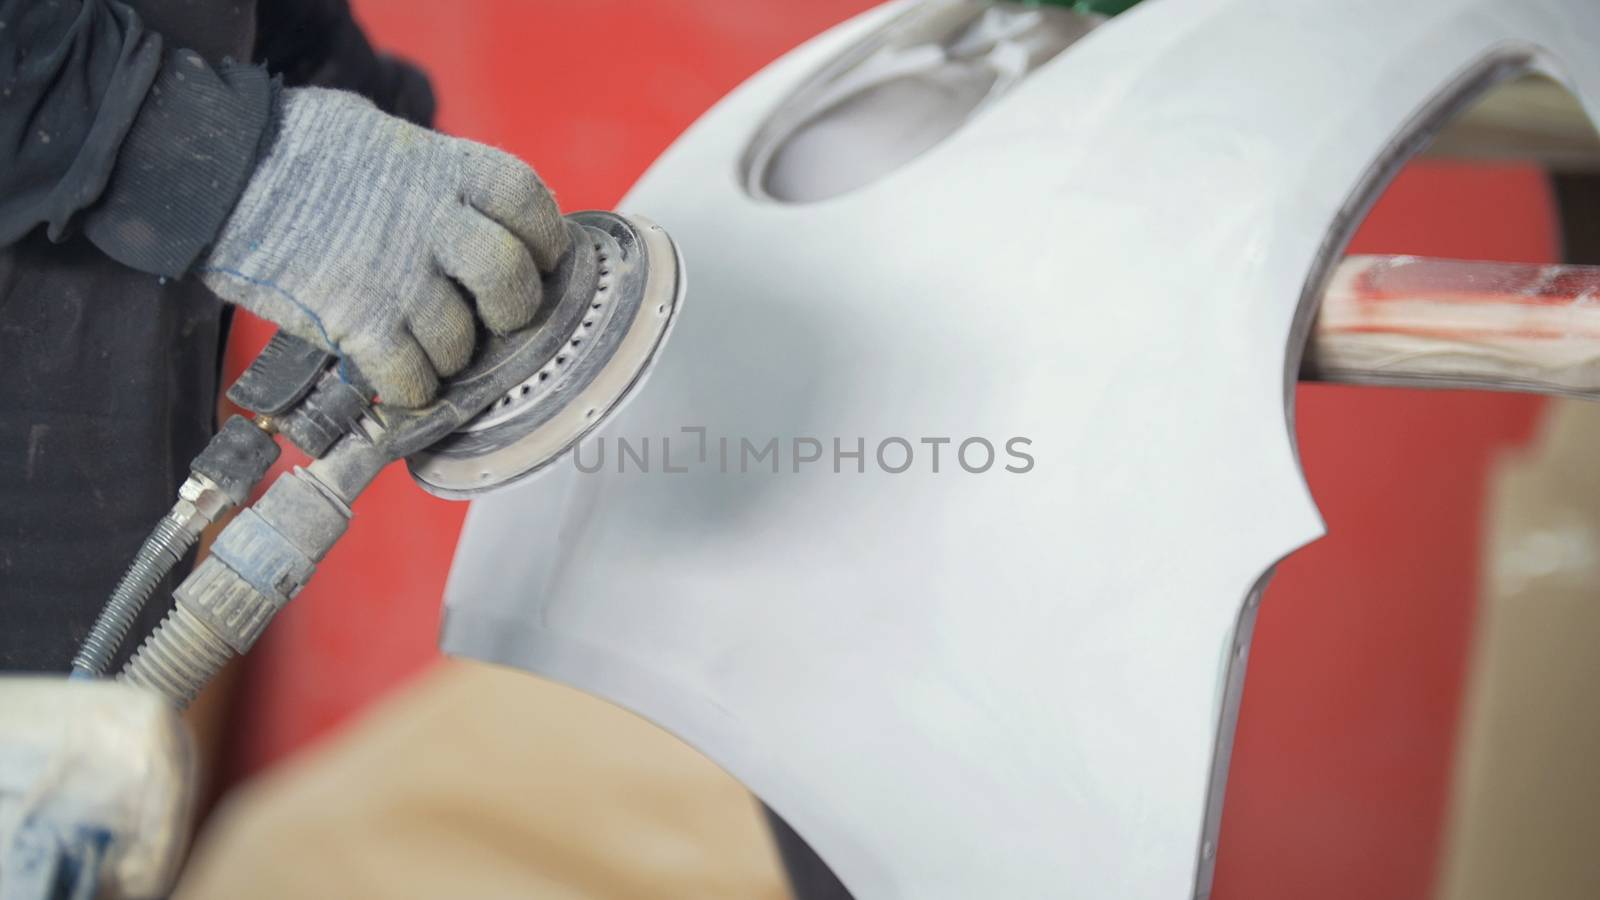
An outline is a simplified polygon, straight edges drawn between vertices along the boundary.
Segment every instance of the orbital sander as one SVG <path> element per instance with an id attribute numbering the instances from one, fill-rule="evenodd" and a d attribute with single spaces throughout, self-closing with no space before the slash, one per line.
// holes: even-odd
<path id="1" fill-rule="evenodd" d="M 73 661 L 74 677 L 98 677 L 115 658 L 134 620 L 162 579 L 221 514 L 244 503 L 278 456 L 277 434 L 313 460 L 280 475 L 258 501 L 242 510 L 220 533 L 207 556 L 175 590 L 172 610 L 122 669 L 121 678 L 155 690 L 183 708 L 231 657 L 246 652 L 279 610 L 305 586 L 320 561 L 349 526 L 352 502 L 388 463 L 404 459 L 418 485 L 441 498 L 466 499 L 529 477 L 552 464 L 619 409 L 641 384 L 675 321 L 684 290 L 681 257 L 667 233 L 654 223 L 609 212 L 579 212 L 566 217 L 573 247 L 544 280 L 543 303 L 529 326 L 507 336 L 486 336 L 468 368 L 444 384 L 432 405 L 416 410 L 384 406 L 345 360 L 280 331 L 228 391 L 228 398 L 255 418 L 231 417 L 194 462 L 176 503 L 147 538 Z"/>

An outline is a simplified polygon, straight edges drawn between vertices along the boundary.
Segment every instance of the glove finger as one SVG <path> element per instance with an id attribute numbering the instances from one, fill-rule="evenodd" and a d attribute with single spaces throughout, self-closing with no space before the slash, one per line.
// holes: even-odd
<path id="1" fill-rule="evenodd" d="M 542 282 L 528 247 L 496 222 L 479 214 L 472 207 L 461 207 L 438 258 L 438 265 L 473 296 L 479 317 L 488 328 L 498 334 L 510 333 L 530 322 L 538 308 L 542 294 Z"/>
<path id="2" fill-rule="evenodd" d="M 443 275 L 429 282 L 419 307 L 411 314 L 410 331 L 427 356 L 437 375 L 447 377 L 462 371 L 470 362 L 476 341 L 475 324 L 471 310 L 460 290 Z"/>
<path id="3" fill-rule="evenodd" d="M 465 195 L 468 203 L 515 235 L 525 244 L 542 271 L 551 272 L 570 245 L 570 237 L 556 201 L 534 170 L 512 155 L 490 148 L 479 148 L 468 171 L 468 183 Z"/>
<path id="4" fill-rule="evenodd" d="M 409 332 L 402 332 L 386 340 L 361 343 L 347 348 L 351 359 L 377 392 L 380 403 L 411 408 L 423 407 L 437 394 L 438 377 L 424 349 Z"/>

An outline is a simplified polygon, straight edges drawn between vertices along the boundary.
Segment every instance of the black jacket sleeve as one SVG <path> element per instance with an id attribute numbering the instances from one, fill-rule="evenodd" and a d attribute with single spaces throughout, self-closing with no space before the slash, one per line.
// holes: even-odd
<path id="1" fill-rule="evenodd" d="M 382 110 L 425 127 L 432 127 L 436 103 L 428 78 L 420 69 L 401 59 L 375 51 L 352 14 L 347 0 L 264 0 L 257 5 L 257 57 L 290 87 L 317 86 L 353 91 L 369 98 Z"/>
<path id="2" fill-rule="evenodd" d="M 145 29 L 136 13 L 115 0 L 0 0 L 0 247 L 9 246 L 40 225 L 58 242 L 79 229 L 108 256 L 137 269 L 169 277 L 183 274 L 213 240 L 240 195 L 269 136 L 275 89 L 264 68 L 226 62 L 213 67 L 194 52 L 165 48 L 159 35 Z"/>

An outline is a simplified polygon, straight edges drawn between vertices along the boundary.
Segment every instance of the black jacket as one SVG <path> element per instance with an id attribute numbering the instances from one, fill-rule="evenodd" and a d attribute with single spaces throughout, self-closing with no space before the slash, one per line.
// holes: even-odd
<path id="1" fill-rule="evenodd" d="M 410 67 L 376 56 L 341 0 L 246 0 L 17 0 L 0 0 L 0 249 L 42 226 L 56 242 L 78 231 L 107 255 L 131 268 L 174 277 L 188 270 L 218 233 L 270 138 L 276 86 L 268 71 L 284 76 L 289 84 L 322 84 L 360 91 L 414 120 L 431 120 L 433 103 L 425 78 Z"/>
<path id="2" fill-rule="evenodd" d="M 195 278 L 156 277 L 183 272 L 211 241 L 233 205 L 270 129 L 274 75 L 288 85 L 314 84 L 360 91 L 386 109 L 427 124 L 433 99 L 420 72 L 375 55 L 338 0 L 81 0 L 0 0 L 0 670 L 63 671 L 141 541 L 171 504 L 193 458 L 212 433 L 224 308 Z M 170 607 L 170 581 L 136 623 L 124 657 Z"/>

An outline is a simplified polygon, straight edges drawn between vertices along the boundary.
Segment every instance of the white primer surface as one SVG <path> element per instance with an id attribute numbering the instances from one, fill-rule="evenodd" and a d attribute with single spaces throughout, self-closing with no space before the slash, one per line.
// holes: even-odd
<path id="1" fill-rule="evenodd" d="M 1533 54 L 1575 85 L 1593 116 L 1600 93 L 1600 4 L 1589 0 L 1151 0 L 1074 45 L 941 145 L 876 183 L 826 202 L 789 206 L 751 199 L 738 184 L 738 160 L 754 130 L 801 79 L 905 5 L 882 7 L 787 55 L 721 102 L 664 154 L 626 202 L 673 234 L 689 267 L 689 297 L 652 380 L 609 429 L 605 473 L 581 474 L 565 462 L 541 480 L 474 502 L 448 587 L 445 650 L 522 667 L 617 701 L 679 734 L 750 786 L 808 839 L 861 900 L 994 897 L 1179 898 L 1209 889 L 1201 850 L 1230 653 L 1246 596 L 1277 560 L 1322 531 L 1296 461 L 1284 405 L 1303 293 L 1329 238 L 1343 240 L 1342 209 L 1424 108 L 1488 59 Z M 1031 438 L 1032 472 L 965 474 L 946 445 L 940 474 L 930 473 L 919 437 Z M 719 473 L 716 437 L 781 438 L 782 472 Z M 871 450 L 891 435 L 910 438 L 920 458 L 904 475 L 879 471 Z M 617 475 L 615 436 L 651 439 L 652 472 Z M 833 473 L 831 438 L 867 438 L 867 474 Z M 790 471 L 789 440 L 816 436 L 827 448 L 822 462 Z M 703 465 L 683 426 L 705 426 L 713 444 Z M 661 436 L 690 472 L 660 472 Z"/>

